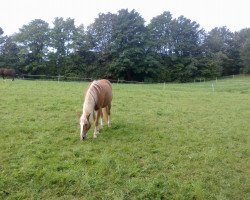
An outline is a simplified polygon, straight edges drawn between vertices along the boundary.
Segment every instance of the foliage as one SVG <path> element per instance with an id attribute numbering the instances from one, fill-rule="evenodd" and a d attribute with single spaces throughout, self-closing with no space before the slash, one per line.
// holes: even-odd
<path id="1" fill-rule="evenodd" d="M 7 66 L 13 68 L 17 68 L 16 65 L 17 67 L 20 61 L 19 60 L 19 58 L 18 53 L 19 55 L 19 49 L 15 42 L 14 43 L 11 37 L 6 37 L 6 39 L 2 47 L 2 56 L 4 60 L 3 63 L 4 61 L 5 66 Z"/>
<path id="2" fill-rule="evenodd" d="M 74 20 L 69 18 L 64 21 L 64 18 L 60 18 L 56 17 L 53 23 L 55 27 L 50 31 L 51 41 L 51 46 L 55 51 L 55 61 L 57 66 L 58 74 L 62 74 L 62 72 L 66 73 L 69 71 L 68 66 L 70 66 L 70 64 L 71 60 L 67 57 L 72 51 L 76 32 L 76 28 L 74 24 Z"/>
<path id="3" fill-rule="evenodd" d="M 40 19 L 36 19 L 32 21 L 27 25 L 23 25 L 23 26 L 20 30 L 20 32 L 14 35 L 13 39 L 17 44 L 21 50 L 20 51 L 20 57 L 25 59 L 20 59 L 21 63 L 20 62 L 20 67 L 22 67 L 24 71 L 35 74 L 38 74 L 44 71 L 45 65 L 44 61 L 46 60 L 46 56 L 48 49 L 49 39 L 49 27 L 48 23 Z"/>
<path id="4" fill-rule="evenodd" d="M 0 199 L 230 199 L 249 199 L 249 148 L 250 82 L 249 77 L 236 78 L 202 83 L 178 84 L 113 84 L 114 98 L 112 108 L 112 129 L 105 127 L 98 138 L 93 140 L 93 127 L 88 134 L 88 139 L 82 143 L 79 139 L 79 121 L 76 115 L 76 111 L 81 111 L 83 100 L 83 90 L 87 88 L 88 83 L 41 81 L 23 81 L 23 80 L 0 82 L 0 102 L 1 133 L 0 148 Z"/>
<path id="5" fill-rule="evenodd" d="M 100 13 L 93 23 L 86 28 L 82 25 L 76 26 L 74 20 L 70 18 L 64 19 L 58 16 L 54 19 L 52 27 L 49 27 L 48 23 L 40 19 L 36 19 L 32 21 L 27 25 L 23 25 L 19 32 L 11 36 L 5 36 L 3 31 L 0 27 L 0 66 L 14 67 L 23 73 L 34 74 L 39 74 L 86 77 L 91 78 L 103 78 L 158 82 L 186 82 L 191 81 L 195 78 L 212 78 L 242 73 L 249 73 L 249 50 L 250 52 L 249 28 L 233 33 L 226 27 L 216 27 L 207 33 L 204 30 L 198 23 L 183 16 L 174 18 L 170 12 L 166 11 L 152 19 L 149 24 L 145 25 L 145 21 L 136 10 L 121 9 L 116 13 Z"/>
<path id="6" fill-rule="evenodd" d="M 145 56 L 145 32 L 144 19 L 134 10 L 130 11 L 122 9 L 124 10 L 120 10 L 115 21 L 113 31 L 113 37 L 112 52 L 114 52 L 115 57 L 111 63 L 111 70 L 116 78 L 122 78 L 126 80 L 143 80 L 143 75 L 142 75 L 145 70 L 143 65 Z"/>
<path id="7" fill-rule="evenodd" d="M 239 37 L 237 38 L 240 45 L 240 56 L 242 60 L 243 64 L 243 69 L 242 69 L 244 73 L 250 73 L 250 29 L 244 29 L 240 31 L 237 36 Z"/>
<path id="8" fill-rule="evenodd" d="M 240 70 L 242 67 L 241 59 L 240 54 L 240 44 L 237 40 L 237 34 L 233 34 L 230 30 L 225 27 L 220 27 L 222 28 L 215 28 L 211 30 L 205 41 L 205 45 L 207 48 L 206 50 L 211 53 L 218 59 L 220 64 L 217 66 L 222 68 L 222 72 L 221 70 L 222 75 L 228 75 L 239 74 Z"/>

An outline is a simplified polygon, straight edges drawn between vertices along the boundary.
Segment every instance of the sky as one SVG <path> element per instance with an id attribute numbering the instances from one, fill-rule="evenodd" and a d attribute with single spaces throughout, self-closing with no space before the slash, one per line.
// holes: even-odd
<path id="1" fill-rule="evenodd" d="M 208 31 L 216 27 L 226 26 L 232 31 L 238 31 L 244 28 L 250 28 L 250 14 L 249 10 L 250 0 L 168 0 L 2 0 L 0 4 L 0 26 L 3 30 L 5 35 L 10 35 L 18 31 L 24 25 L 26 25 L 35 19 L 41 19 L 47 22 L 52 26 L 52 23 L 55 17 L 71 18 L 75 20 L 76 27 L 82 24 L 86 27 L 93 22 L 97 18 L 99 13 L 108 13 L 106 12 L 116 13 L 121 9 L 128 9 L 130 12 L 133 8 L 143 17 L 147 25 L 152 18 L 161 14 L 165 11 L 169 11 L 172 15 L 174 19 L 182 15 L 189 19 L 198 23 L 203 28 Z"/>

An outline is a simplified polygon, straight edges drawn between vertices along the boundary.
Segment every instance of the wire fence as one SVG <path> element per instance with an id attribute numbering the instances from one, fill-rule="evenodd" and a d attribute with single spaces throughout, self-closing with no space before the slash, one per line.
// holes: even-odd
<path id="1" fill-rule="evenodd" d="M 202 90 L 210 91 L 214 93 L 215 92 L 223 91 L 227 87 L 233 88 L 233 89 L 237 90 L 237 88 L 249 88 L 249 82 L 250 74 L 243 74 L 239 75 L 235 75 L 227 76 L 211 79 L 197 78 L 187 83 L 173 82 L 153 82 L 147 81 L 143 82 L 135 81 L 129 81 L 121 79 L 107 79 L 113 83 L 118 84 L 121 86 L 126 84 L 130 84 L 145 85 L 153 84 L 161 90 L 181 90 L 185 91 L 188 89 L 194 89 L 194 88 Z M 20 74 L 15 78 L 23 80 L 29 80 L 33 81 L 36 80 L 43 81 L 41 80 L 48 81 L 55 81 L 59 83 L 62 82 L 90 82 L 96 79 L 92 78 L 75 76 L 62 76 L 40 75 Z M 234 81 L 228 81 L 232 79 Z M 241 92 L 246 92 L 245 90 Z"/>
<path id="2" fill-rule="evenodd" d="M 95 78 L 89 77 L 72 76 L 58 75 L 59 76 L 51 75 L 40 75 L 22 74 L 18 74 L 16 77 L 16 78 L 26 80 L 48 80 L 60 82 L 72 82 L 70 81 L 77 82 L 90 82 L 94 80 L 95 80 Z M 239 74 L 241 75 L 222 76 L 224 77 L 215 78 L 211 79 L 199 78 L 192 79 L 194 80 L 187 83 L 205 83 L 212 82 L 217 83 L 217 81 L 220 81 L 229 79 L 242 80 L 239 78 L 250 77 L 250 74 Z M 117 83 L 134 84 L 155 84 L 153 83 L 163 84 L 165 89 L 166 84 L 173 84 L 178 83 L 182 84 L 179 82 L 162 82 L 144 81 L 130 81 L 122 79 L 107 79 L 113 83 Z"/>
<path id="3" fill-rule="evenodd" d="M 65 76 L 57 75 L 59 76 L 45 75 L 34 75 L 26 74 L 22 74 L 18 76 L 19 79 L 30 80 L 46 80 L 59 81 L 57 82 L 63 81 L 67 82 L 68 81 L 79 81 L 89 82 L 95 80 L 95 78 L 88 77 L 70 76 Z M 193 79 L 193 83 L 204 83 L 210 81 L 214 81 L 230 79 L 235 79 L 241 77 L 250 77 L 250 74 L 242 74 L 238 75 L 235 75 L 225 76 L 217 78 L 218 77 L 211 79 L 213 78 L 208 79 L 202 78 L 197 78 Z M 164 82 L 142 81 L 131 81 L 120 79 L 107 79 L 113 83 L 125 83 L 140 84 L 144 84 L 161 83 L 165 84 L 174 83 L 172 82 Z"/>
<path id="4" fill-rule="evenodd" d="M 68 81 L 82 81 L 87 82 L 95 80 L 95 78 L 80 77 L 76 76 L 60 76 L 42 75 L 34 75 L 26 74 L 22 74 L 18 76 L 19 79 L 28 80 L 46 80 L 59 81 L 57 82 L 63 81 L 67 82 Z M 132 83 L 136 84 L 149 83 L 154 83 L 152 82 L 147 82 L 133 81 L 129 81 L 121 79 L 107 79 L 113 83 Z"/>

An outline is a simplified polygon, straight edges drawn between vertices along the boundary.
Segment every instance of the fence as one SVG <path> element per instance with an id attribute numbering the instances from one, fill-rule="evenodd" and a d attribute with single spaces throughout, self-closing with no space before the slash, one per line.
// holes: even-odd
<path id="1" fill-rule="evenodd" d="M 248 81 L 250 77 L 250 75 L 249 74 L 245 74 L 241 75 L 234 75 L 228 76 L 212 79 L 208 79 L 200 78 L 194 79 L 194 81 L 187 84 L 178 83 L 178 89 L 182 88 L 183 87 L 185 89 L 190 86 L 192 88 L 194 87 L 193 86 L 206 90 L 214 92 L 221 90 L 222 87 L 223 89 L 223 85 L 228 85 L 228 84 L 227 80 L 232 79 L 234 80 L 232 84 L 246 84 L 244 79 L 245 77 L 247 82 Z M 62 76 L 40 75 L 19 74 L 17 78 L 27 80 L 48 80 L 60 82 L 69 82 L 73 81 L 82 82 L 89 82 L 95 79 L 91 78 L 82 77 L 66 76 Z M 143 84 L 141 85 L 148 84 L 158 84 L 158 86 L 164 90 L 167 89 L 176 87 L 176 82 L 150 82 L 128 81 L 121 79 L 107 79 L 109 80 L 113 83 L 120 84 L 118 83 L 133 84 Z"/>
<path id="2" fill-rule="evenodd" d="M 64 81 L 89 81 L 96 80 L 93 78 L 78 77 L 68 76 L 60 76 L 42 75 L 36 75 L 22 74 L 18 76 L 20 79 L 29 80 L 46 80 L 59 81 L 57 82 Z M 133 81 L 129 81 L 121 79 L 107 79 L 113 83 L 134 83 L 138 84 L 145 83 L 145 82 Z M 148 83 L 150 83 L 151 82 L 146 82 Z"/>
<path id="3" fill-rule="evenodd" d="M 95 79 L 93 78 L 82 77 L 72 76 L 63 76 L 41 75 L 36 75 L 22 74 L 18 76 L 20 79 L 31 80 L 45 80 L 62 81 L 91 81 Z M 194 83 L 203 83 L 209 81 L 214 81 L 228 79 L 232 79 L 240 77 L 249 77 L 250 75 L 248 74 L 244 74 L 240 75 L 235 75 L 227 76 L 216 78 L 211 79 L 199 78 L 195 78 L 193 82 Z M 153 83 L 158 83 L 156 82 L 152 82 L 148 81 L 144 82 L 136 81 L 129 81 L 121 79 L 108 79 L 113 83 L 132 83 L 136 84 Z M 160 83 L 166 84 L 163 82 L 157 82 Z"/>

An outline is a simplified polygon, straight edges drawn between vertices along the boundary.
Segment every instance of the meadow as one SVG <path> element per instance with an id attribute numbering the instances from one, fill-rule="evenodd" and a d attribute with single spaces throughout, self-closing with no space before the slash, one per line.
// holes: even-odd
<path id="1" fill-rule="evenodd" d="M 83 93 L 87 86 L 87 82 L 69 82 L 18 80 L 14 81 L 0 81 L 0 199 L 173 199 L 249 199 L 250 193 L 249 174 L 250 89 L 250 77 L 237 77 L 229 79 L 199 83 L 177 84 L 121 84 L 113 83 L 112 128 L 105 126 L 98 138 L 93 140 L 93 126 L 89 132 L 87 140 L 79 141 L 79 122 L 77 113 L 82 111 Z"/>

